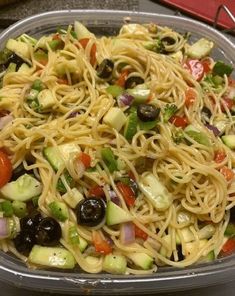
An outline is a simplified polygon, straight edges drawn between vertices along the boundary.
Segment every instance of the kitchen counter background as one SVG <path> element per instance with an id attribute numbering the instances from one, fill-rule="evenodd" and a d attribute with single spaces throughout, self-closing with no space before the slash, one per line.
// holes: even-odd
<path id="1" fill-rule="evenodd" d="M 17 20 L 30 15 L 44 11 L 73 8 L 82 9 L 84 8 L 89 9 L 95 8 L 108 9 L 133 10 L 138 11 L 145 11 L 166 14 L 174 14 L 177 12 L 172 9 L 162 6 L 157 0 L 153 1 L 145 0 L 119 0 L 111 1 L 105 0 L 101 1 L 89 0 L 78 1 L 74 0 L 37 0 L 39 1 L 31 0 L 21 0 L 21 3 L 17 4 L 17 9 L 16 10 L 14 4 L 0 10 L 0 33 L 3 28 Z M 164 296 L 206 296 L 210 295 L 217 296 L 230 296 L 235 295 L 235 282 L 231 282 L 226 284 L 205 288 L 164 294 Z M 6 283 L 0 282 L 0 295 L 5 296 L 46 296 L 51 295 L 48 293 L 34 292 L 12 286 Z M 55 296 L 66 296 L 62 294 L 52 294 Z M 235 43 L 235 37 L 230 37 Z"/>

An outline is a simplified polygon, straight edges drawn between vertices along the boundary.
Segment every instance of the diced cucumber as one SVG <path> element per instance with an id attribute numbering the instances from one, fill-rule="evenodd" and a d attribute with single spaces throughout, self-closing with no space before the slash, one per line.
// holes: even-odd
<path id="1" fill-rule="evenodd" d="M 25 74 L 23 73 L 28 73 L 31 68 L 30 68 L 28 64 L 24 63 L 19 67 L 19 68 L 17 72 L 20 73 Z"/>
<path id="2" fill-rule="evenodd" d="M 12 202 L 12 205 L 14 213 L 17 217 L 22 218 L 25 216 L 26 216 L 27 212 L 27 210 L 26 203 L 21 201 L 16 200 Z"/>
<path id="3" fill-rule="evenodd" d="M 12 51 L 19 56 L 24 59 L 30 59 L 30 53 L 29 48 L 27 44 L 23 42 L 14 40 L 15 39 L 9 39 L 6 44 L 6 48 Z"/>
<path id="4" fill-rule="evenodd" d="M 118 131 L 120 131 L 122 127 L 123 127 L 126 122 L 127 119 L 124 113 L 120 108 L 116 107 L 112 107 L 106 114 L 103 118 L 103 122 L 113 128 L 117 130 Z"/>
<path id="5" fill-rule="evenodd" d="M 89 31 L 81 22 L 77 21 L 75 21 L 74 24 L 74 30 L 77 36 L 78 40 L 85 38 L 93 38 L 95 37 L 94 34 Z"/>
<path id="6" fill-rule="evenodd" d="M 121 255 L 109 254 L 105 256 L 103 263 L 103 270 L 109 273 L 114 274 L 125 274 L 126 270 L 127 262 L 125 257 Z"/>
<path id="7" fill-rule="evenodd" d="M 235 149 L 235 135 L 225 135 L 221 137 L 222 140 L 225 145 L 231 149 Z"/>
<path id="8" fill-rule="evenodd" d="M 32 198 L 32 197 L 40 195 L 42 191 L 42 184 L 36 179 L 30 175 L 26 174 L 25 174 L 21 176 L 15 181 L 10 182 L 3 186 L 0 190 L 0 194 L 6 198 L 10 199 L 11 200 L 26 201 Z"/>
<path id="9" fill-rule="evenodd" d="M 106 88 L 106 91 L 110 94 L 115 98 L 122 94 L 124 90 L 124 88 L 118 85 L 110 85 L 110 86 Z"/>
<path id="10" fill-rule="evenodd" d="M 177 221 L 179 224 L 182 223 L 189 222 L 191 218 L 190 214 L 188 212 L 184 211 L 180 211 L 179 213 L 178 211 L 177 217 Z"/>
<path id="11" fill-rule="evenodd" d="M 188 125 L 184 130 L 185 133 L 191 138 L 198 143 L 206 146 L 210 147 L 211 145 L 210 139 L 208 137 L 205 133 L 199 130 L 192 125 Z"/>
<path id="12" fill-rule="evenodd" d="M 199 239 L 208 239 L 212 237 L 216 230 L 214 226 L 215 225 L 209 224 L 200 229 L 198 233 Z"/>
<path id="13" fill-rule="evenodd" d="M 229 223 L 226 228 L 224 235 L 228 237 L 232 237 L 235 236 L 235 224 L 231 223 Z"/>
<path id="14" fill-rule="evenodd" d="M 191 230 L 187 227 L 180 229 L 179 231 L 181 234 L 183 238 L 186 243 L 191 242 L 195 240 L 195 238 Z"/>
<path id="15" fill-rule="evenodd" d="M 131 112 L 127 119 L 126 126 L 125 124 L 124 134 L 125 138 L 129 141 L 131 141 L 134 135 L 136 134 L 137 130 L 138 117 L 137 116 L 137 112 L 136 110 L 133 112 Z"/>
<path id="16" fill-rule="evenodd" d="M 214 45 L 214 43 L 213 42 L 208 40 L 204 38 L 202 38 L 190 46 L 189 47 L 187 50 L 187 55 L 192 58 L 199 59 L 200 59 L 209 55 Z"/>
<path id="17" fill-rule="evenodd" d="M 35 245 L 31 251 L 28 260 L 32 263 L 38 265 L 51 267 L 63 269 L 73 269 L 75 266 L 75 260 L 72 254 L 67 250 L 63 248 L 57 247 L 45 247 L 37 245 Z"/>
<path id="18" fill-rule="evenodd" d="M 40 91 L 37 97 L 39 104 L 40 104 L 41 112 L 45 112 L 50 110 L 54 105 L 55 104 L 55 100 L 52 91 L 48 89 L 43 89 L 45 90 Z"/>
<path id="19" fill-rule="evenodd" d="M 79 248 L 81 252 L 85 252 L 84 251 L 86 248 L 88 244 L 87 241 L 78 234 L 77 229 L 75 225 L 74 225 L 69 228 L 69 239 L 71 243 L 71 244 L 75 244 L 78 245 Z"/>
<path id="20" fill-rule="evenodd" d="M 169 250 L 164 246 L 162 245 L 159 252 L 163 257 L 168 257 L 168 258 L 170 257 L 172 252 L 171 251 L 167 251 Z M 166 243 L 166 244 L 170 246 L 171 244 L 171 237 L 169 234 L 162 237 L 162 238 Z"/>
<path id="21" fill-rule="evenodd" d="M 53 168 L 53 169 L 57 171 L 58 170 L 67 163 L 68 163 L 70 156 L 78 153 L 81 151 L 79 146 L 74 143 L 68 143 L 66 144 L 60 145 L 56 147 L 47 147 L 43 149 L 43 154 L 45 158 L 46 158 Z"/>
<path id="22" fill-rule="evenodd" d="M 120 207 L 111 201 L 109 201 L 107 202 L 106 213 L 106 224 L 109 226 L 126 222 L 132 221 L 133 219 L 131 215 Z"/>
<path id="23" fill-rule="evenodd" d="M 138 252 L 136 253 L 131 253 L 127 255 L 128 258 L 132 260 L 134 264 L 144 270 L 147 270 L 152 268 L 153 264 L 153 258 L 149 256 L 149 255 L 145 253 Z"/>
<path id="24" fill-rule="evenodd" d="M 142 192 L 148 199 L 156 209 L 156 210 L 160 211 L 164 211 L 169 208 L 169 207 L 172 203 L 173 202 L 172 197 L 165 186 L 163 186 L 160 182 L 152 173 L 148 173 L 141 177 L 139 184 L 139 187 Z"/>
<path id="25" fill-rule="evenodd" d="M 62 198 L 68 205 L 69 207 L 74 208 L 76 207 L 79 202 L 83 199 L 84 199 L 84 197 L 80 192 L 79 190 L 74 187 L 74 188 L 70 189 L 72 190 L 68 192 L 63 195 Z"/>
<path id="26" fill-rule="evenodd" d="M 130 89 L 126 89 L 127 93 L 134 97 L 134 103 L 137 104 L 145 103 L 147 100 L 150 94 L 150 90 L 148 89 L 143 88 L 143 89 L 135 87 L 136 88 Z"/>
<path id="27" fill-rule="evenodd" d="M 60 221 L 64 222 L 65 221 L 68 219 L 69 215 L 68 209 L 66 205 L 62 202 L 56 201 L 52 201 L 48 206 L 51 212 L 52 216 Z"/>
<path id="28" fill-rule="evenodd" d="M 60 75 L 65 75 L 68 70 L 69 73 L 73 73 L 77 72 L 78 68 L 78 65 L 76 60 L 74 59 L 75 60 L 70 60 L 66 61 L 68 60 L 59 63 L 54 66 L 55 67 L 55 71 Z"/>

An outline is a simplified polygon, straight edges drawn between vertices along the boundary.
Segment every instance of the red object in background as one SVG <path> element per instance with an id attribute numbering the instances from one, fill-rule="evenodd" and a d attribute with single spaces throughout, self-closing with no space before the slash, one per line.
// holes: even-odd
<path id="1" fill-rule="evenodd" d="M 215 16 L 218 8 L 221 4 L 226 5 L 233 15 L 235 15 L 235 1 L 233 0 L 206 0 L 208 1 L 202 0 L 161 0 L 162 3 L 171 5 L 172 6 L 187 13 L 188 13 L 194 17 L 205 21 L 210 23 L 214 23 Z M 220 13 L 218 21 L 218 25 L 224 28 L 228 29 L 232 28 L 235 25 L 229 16 L 222 10 Z"/>

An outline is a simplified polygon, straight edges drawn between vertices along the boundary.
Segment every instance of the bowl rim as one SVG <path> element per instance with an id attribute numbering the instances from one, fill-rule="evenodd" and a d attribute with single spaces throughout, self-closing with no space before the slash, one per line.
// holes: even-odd
<path id="1" fill-rule="evenodd" d="M 110 294 L 111 288 L 113 293 L 121 295 L 128 294 L 155 293 L 159 291 L 168 291 L 194 288 L 232 281 L 235 273 L 235 255 L 215 261 L 211 264 L 207 264 L 192 266 L 188 268 L 175 270 L 169 267 L 164 271 L 160 271 L 154 274 L 143 276 L 126 276 L 99 274 L 94 275 L 82 273 L 64 273 L 61 271 L 29 270 L 26 266 L 20 265 L 11 256 L 0 251 L 0 279 L 16 285 L 31 289 L 42 289 L 42 284 L 44 291 L 68 292 L 73 293 L 83 292 L 89 289 L 92 293 L 97 295 Z M 155 13 L 120 10 L 101 10 L 89 9 L 85 10 L 60 10 L 41 13 L 28 17 L 18 21 L 3 31 L 0 35 L 0 45 L 4 45 L 5 41 L 11 36 L 15 36 L 19 30 L 19 27 L 24 28 L 39 24 L 42 19 L 59 18 L 64 15 L 68 16 L 72 14 L 73 16 L 78 15 L 93 17 L 99 15 L 105 18 L 115 15 L 118 18 L 130 17 L 136 20 L 140 19 L 144 17 L 149 18 L 167 19 L 172 21 L 176 20 L 180 20 L 186 24 L 190 24 L 208 31 L 212 34 L 214 34 L 234 50 L 235 50 L 235 44 L 220 32 L 210 26 L 186 17 Z M 231 62 L 235 65 L 235 57 Z"/>

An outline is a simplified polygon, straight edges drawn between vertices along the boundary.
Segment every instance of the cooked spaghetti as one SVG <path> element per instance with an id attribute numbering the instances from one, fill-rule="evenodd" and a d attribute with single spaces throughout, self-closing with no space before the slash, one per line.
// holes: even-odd
<path id="1" fill-rule="evenodd" d="M 192 44 L 189 33 L 183 35 L 168 28 L 155 25 L 124 24 L 117 36 L 96 36 L 90 32 L 79 22 L 72 26 L 37 40 L 25 34 L 15 39 L 10 39 L 1 53 L 0 128 L 0 195 L 0 248 L 5 252 L 10 252 L 26 262 L 29 267 L 51 267 L 72 269 L 76 266 L 89 273 L 105 272 L 120 274 L 140 274 L 156 272 L 158 266 L 185 267 L 196 263 L 209 262 L 220 256 L 230 254 L 235 249 L 233 237 L 235 233 L 232 214 L 235 198 L 234 158 L 235 140 L 234 132 L 235 90 L 234 82 L 230 77 L 233 68 L 222 61 L 215 61 L 210 53 L 214 45 L 212 41 L 203 38 Z"/>

